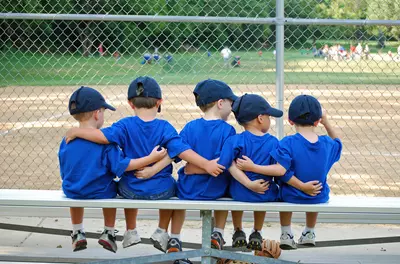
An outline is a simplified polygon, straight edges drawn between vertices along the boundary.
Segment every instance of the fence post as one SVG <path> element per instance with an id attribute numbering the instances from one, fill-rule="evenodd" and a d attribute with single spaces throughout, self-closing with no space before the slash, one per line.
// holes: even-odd
<path id="1" fill-rule="evenodd" d="M 276 61 L 276 107 L 283 111 L 284 109 L 284 0 L 276 0 Z M 278 139 L 282 139 L 284 135 L 283 117 L 276 119 L 276 131 Z"/>

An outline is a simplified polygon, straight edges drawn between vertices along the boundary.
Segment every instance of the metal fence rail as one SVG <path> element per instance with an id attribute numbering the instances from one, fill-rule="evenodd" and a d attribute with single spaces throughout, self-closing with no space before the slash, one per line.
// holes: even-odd
<path id="1" fill-rule="evenodd" d="M 195 107 L 192 91 L 197 82 L 206 78 L 224 79 L 239 95 L 248 92 L 261 94 L 273 104 L 286 112 L 290 101 L 298 94 L 306 93 L 316 96 L 327 110 L 334 124 L 342 130 L 344 147 L 342 159 L 330 172 L 329 183 L 334 194 L 373 196 L 400 196 L 400 178 L 398 174 L 400 150 L 399 126 L 400 98 L 400 22 L 395 15 L 400 8 L 396 2 L 359 0 L 344 4 L 342 0 L 284 1 L 240 1 L 236 0 L 216 1 L 133 1 L 127 0 L 105 1 L 77 1 L 67 0 L 62 2 L 34 1 L 0 2 L 0 142 L 1 146 L 0 165 L 0 188 L 60 189 L 57 153 L 59 143 L 67 128 L 75 125 L 67 110 L 67 101 L 73 90 L 82 85 L 91 86 L 100 90 L 119 111 L 106 114 L 106 125 L 132 113 L 126 103 L 126 91 L 130 81 L 140 75 L 151 75 L 161 83 L 165 99 L 161 117 L 171 122 L 178 131 L 190 120 L 201 116 L 200 110 Z M 280 138 L 295 131 L 286 121 L 287 115 L 273 123 L 270 133 Z M 225 46 L 232 50 L 229 65 L 224 64 L 219 51 Z M 229 120 L 239 132 L 243 130 L 231 116 Z"/>

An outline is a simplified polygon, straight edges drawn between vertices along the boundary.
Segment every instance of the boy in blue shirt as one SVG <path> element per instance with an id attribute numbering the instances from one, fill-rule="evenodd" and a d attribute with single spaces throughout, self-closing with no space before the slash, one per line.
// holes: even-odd
<path id="1" fill-rule="evenodd" d="M 282 166 L 287 170 L 285 176 L 281 178 L 281 199 L 286 202 L 307 204 L 324 203 L 329 200 L 329 194 L 330 190 L 327 181 L 327 176 L 333 164 L 340 159 L 342 148 L 342 144 L 336 131 L 329 122 L 325 112 L 323 114 L 321 106 L 317 99 L 308 95 L 300 95 L 293 100 L 289 108 L 289 123 L 295 126 L 297 133 L 282 139 L 277 150 L 271 153 L 271 156 Z M 281 248 L 294 249 L 296 248 L 291 229 L 292 212 L 280 212 L 280 219 L 282 232 L 281 237 Z M 304 245 L 315 246 L 315 236 L 314 229 L 316 224 L 318 213 L 309 211 L 306 215 L 306 226 L 299 239 L 298 243 Z M 287 184 L 287 183 L 294 175 L 303 182 L 308 181 L 317 181 L 321 183 L 320 193 L 316 195 L 309 195 Z M 320 122 L 327 131 L 328 135 L 320 136 L 315 133 L 315 128 Z"/>
<path id="2" fill-rule="evenodd" d="M 213 160 L 218 158 L 223 145 L 227 138 L 236 134 L 235 129 L 226 122 L 231 112 L 231 105 L 237 98 L 230 87 L 225 83 L 218 80 L 208 79 L 198 83 L 193 91 L 195 98 L 196 104 L 204 114 L 204 117 L 191 121 L 185 125 L 180 134 L 185 143 L 189 145 L 194 151 L 206 159 Z M 178 172 L 177 195 L 180 199 L 195 200 L 215 200 L 226 195 L 229 184 L 230 175 L 227 171 L 215 177 L 202 170 L 197 173 L 189 175 L 185 173 L 185 168 L 181 168 Z M 172 222 L 171 238 L 168 244 L 168 252 L 176 252 L 181 251 L 180 233 L 185 219 L 185 210 L 175 210 Z M 215 221 L 211 241 L 214 248 L 221 249 L 223 242 L 223 235 L 227 217 L 229 211 L 214 211 L 214 217 Z M 187 164 L 188 168 L 192 165 Z"/>
<path id="3" fill-rule="evenodd" d="M 234 177 L 230 183 L 229 192 L 231 196 L 234 200 L 248 202 L 270 202 L 277 201 L 279 192 L 277 184 L 273 180 L 271 176 L 277 175 L 281 175 L 281 170 L 267 176 L 251 172 L 245 172 L 245 181 L 238 178 L 237 169 L 234 161 L 238 158 L 245 156 L 249 157 L 254 160 L 258 164 L 266 165 L 275 164 L 269 153 L 278 146 L 278 139 L 268 133 L 270 125 L 270 116 L 279 118 L 283 115 L 282 111 L 271 107 L 263 97 L 253 94 L 245 94 L 234 102 L 232 109 L 238 123 L 244 127 L 245 131 L 229 138 L 224 145 L 218 163 L 226 167 L 230 167 L 230 171 Z M 254 212 L 254 229 L 252 233 L 249 237 L 249 243 L 246 242 L 246 236 L 242 230 L 242 219 L 243 211 L 232 213 L 232 215 L 235 231 L 232 244 L 233 247 L 241 247 L 246 246 L 250 249 L 255 250 L 261 250 L 262 238 L 261 232 L 265 216 L 265 212 Z M 260 180 L 269 188 L 259 192 L 255 192 L 247 188 L 248 182 Z"/>
<path id="4" fill-rule="evenodd" d="M 159 160 L 167 154 L 165 150 L 159 151 L 155 150 L 147 157 L 141 159 L 133 160 L 124 157 L 119 147 L 115 144 L 105 145 L 99 145 L 83 139 L 78 139 L 67 145 L 64 138 L 60 145 L 59 154 L 60 172 L 62 180 L 62 189 L 67 197 L 73 199 L 104 199 L 117 197 L 117 186 L 114 178 L 118 179 L 125 171 L 132 170 L 142 167 Z M 106 103 L 102 95 L 94 89 L 87 87 L 81 87 L 72 94 L 69 101 L 69 112 L 79 123 L 79 128 L 90 128 L 97 129 L 101 128 L 104 122 L 104 113 L 105 109 L 109 109 L 115 112 L 115 108 Z M 70 208 L 71 219 L 73 227 L 72 236 L 71 234 L 73 251 L 77 251 L 86 249 L 87 243 L 83 226 L 83 222 L 84 208 Z M 98 242 L 106 249 L 114 252 L 118 251 L 114 232 L 116 213 L 116 208 L 103 208 L 103 212 L 105 225 L 104 230 Z"/>
<path id="5" fill-rule="evenodd" d="M 181 138 L 173 127 L 169 122 L 156 118 L 157 114 L 161 109 L 162 98 L 161 89 L 157 82 L 153 78 L 147 77 L 139 77 L 132 81 L 128 89 L 128 103 L 134 111 L 136 116 L 124 118 L 115 123 L 110 127 L 101 130 L 87 129 L 80 129 L 70 130 L 67 137 L 71 139 L 78 137 L 104 144 L 115 143 L 121 147 L 125 155 L 132 158 L 139 158 L 148 155 L 154 147 L 159 146 L 166 148 L 170 159 L 178 157 L 204 169 L 210 174 L 217 175 L 222 171 L 223 167 L 219 165 L 214 161 L 207 160 L 192 151 L 188 145 L 184 144 Z M 133 172 L 122 178 L 118 185 L 119 194 L 125 198 L 132 199 L 142 199 L 147 200 L 168 199 L 175 195 L 175 181 L 172 175 L 172 165 L 169 165 L 164 168 L 153 176 L 148 178 L 136 177 Z M 151 237 L 151 239 L 155 247 L 165 252 L 169 238 L 167 231 L 173 210 L 160 210 L 159 226 Z M 124 235 L 123 248 L 142 242 L 136 228 L 137 209 L 125 209 L 125 213 L 127 229 Z"/>

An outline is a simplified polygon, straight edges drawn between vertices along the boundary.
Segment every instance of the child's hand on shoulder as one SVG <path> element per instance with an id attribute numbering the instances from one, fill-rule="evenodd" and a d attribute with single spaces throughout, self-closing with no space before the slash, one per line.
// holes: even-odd
<path id="1" fill-rule="evenodd" d="M 265 190 L 266 192 L 269 188 L 269 182 L 262 179 L 257 179 L 259 180 L 250 181 L 248 185 L 249 186 L 245 186 L 250 190 L 259 194 L 265 194 Z"/>
<path id="2" fill-rule="evenodd" d="M 241 157 L 244 159 L 238 158 L 236 161 L 237 166 L 240 170 L 245 171 L 253 171 L 254 165 L 255 165 L 253 161 L 248 157 L 244 155 Z"/>
<path id="3" fill-rule="evenodd" d="M 321 193 L 322 185 L 323 184 L 318 181 L 310 181 L 303 184 L 301 190 L 302 191 L 307 194 L 311 196 L 315 196 Z"/>
<path id="4" fill-rule="evenodd" d="M 77 133 L 76 133 L 79 128 L 70 128 L 67 132 L 66 131 L 65 140 L 67 144 L 76 138 Z"/>
<path id="5" fill-rule="evenodd" d="M 153 149 L 149 156 L 155 162 L 159 161 L 167 155 L 167 150 L 165 148 L 161 147 L 161 149 L 159 145 L 154 148 Z"/>

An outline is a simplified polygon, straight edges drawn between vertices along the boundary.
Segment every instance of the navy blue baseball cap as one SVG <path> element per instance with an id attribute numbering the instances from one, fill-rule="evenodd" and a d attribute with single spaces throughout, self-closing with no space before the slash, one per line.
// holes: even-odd
<path id="1" fill-rule="evenodd" d="M 68 107 L 71 115 L 88 112 L 97 110 L 103 107 L 113 111 L 117 110 L 111 105 L 107 104 L 103 96 L 96 90 L 92 88 L 82 86 L 73 93 L 70 98 Z"/>
<path id="2" fill-rule="evenodd" d="M 237 99 L 234 103 L 232 107 L 232 111 L 234 112 L 235 117 L 238 122 L 242 124 L 250 121 L 256 118 L 260 115 L 267 115 L 275 117 L 282 117 L 283 113 L 281 110 L 271 107 L 269 103 L 261 96 L 254 94 L 245 94 Z"/>
<path id="3" fill-rule="evenodd" d="M 156 80 L 150 77 L 146 76 L 141 76 L 132 81 L 128 89 L 128 100 L 135 97 L 149 97 L 158 99 L 162 99 L 162 95 L 160 86 L 159 85 Z M 140 83 L 143 86 L 139 87 Z"/>
<path id="4" fill-rule="evenodd" d="M 315 97 L 308 95 L 299 95 L 292 101 L 289 107 L 289 120 L 297 124 L 308 125 L 312 125 L 322 117 L 322 110 L 321 106 L 319 102 Z"/>
<path id="5" fill-rule="evenodd" d="M 203 106 L 221 99 L 229 99 L 234 101 L 238 98 L 233 92 L 231 88 L 225 83 L 221 81 L 212 79 L 208 79 L 202 81 L 197 84 L 193 92 L 195 96 L 197 106 Z"/>

